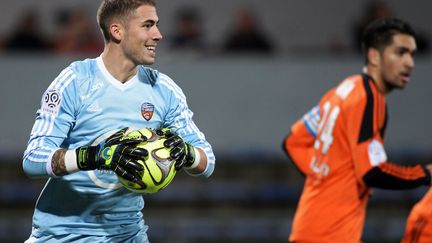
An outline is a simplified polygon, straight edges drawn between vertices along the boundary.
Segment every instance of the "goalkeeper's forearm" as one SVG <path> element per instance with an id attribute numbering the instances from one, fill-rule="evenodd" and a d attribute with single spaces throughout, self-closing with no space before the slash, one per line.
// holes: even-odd
<path id="1" fill-rule="evenodd" d="M 78 150 L 68 150 L 63 148 L 59 148 L 53 151 L 51 155 L 46 157 L 45 163 L 40 163 L 40 160 L 36 162 L 35 159 L 28 159 L 32 154 L 36 154 L 39 152 L 36 150 L 28 152 L 29 155 L 23 159 L 23 167 L 24 171 L 29 177 L 34 178 L 41 178 L 62 176 L 76 172 L 82 170 L 78 168 L 76 152 Z"/>
<path id="2" fill-rule="evenodd" d="M 78 164 L 77 166 L 76 150 L 57 149 L 54 153 L 51 160 L 51 167 L 52 171 L 55 176 L 61 176 L 69 174 L 74 172 L 79 171 Z M 194 164 L 189 167 L 184 168 L 188 171 L 193 174 L 197 174 L 201 173 L 206 169 L 207 165 L 207 157 L 204 151 L 200 148 L 194 148 L 196 158 Z"/>
<path id="3" fill-rule="evenodd" d="M 54 152 L 54 153 L 51 160 L 51 168 L 54 175 L 58 176 L 62 176 L 68 174 L 69 174 L 66 168 L 65 161 L 65 155 L 67 151 L 66 149 L 59 149 Z"/>
<path id="4" fill-rule="evenodd" d="M 68 172 L 66 164 L 67 150 L 63 148 L 59 148 L 55 150 L 48 156 L 43 161 L 45 163 L 40 163 L 41 161 L 34 158 L 39 152 L 39 150 L 35 149 L 29 152 L 28 152 L 27 156 L 23 158 L 23 168 L 25 173 L 31 178 L 45 178 L 50 177 L 63 176 L 72 172 Z"/>
<path id="5" fill-rule="evenodd" d="M 61 176 L 79 171 L 80 170 L 78 165 L 76 153 L 76 150 L 57 149 L 53 154 L 51 161 L 51 167 L 52 171 L 55 176 Z"/>

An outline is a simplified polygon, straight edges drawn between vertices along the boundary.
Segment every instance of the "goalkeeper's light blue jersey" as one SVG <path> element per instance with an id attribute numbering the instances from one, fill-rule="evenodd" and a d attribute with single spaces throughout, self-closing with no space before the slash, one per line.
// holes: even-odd
<path id="1" fill-rule="evenodd" d="M 147 67 L 139 66 L 137 75 L 123 85 L 109 74 L 103 63 L 102 58 L 98 58 L 75 62 L 61 72 L 44 93 L 23 159 L 24 170 L 30 177 L 50 177 L 39 198 L 34 212 L 32 236 L 39 238 L 51 235 L 75 234 L 82 235 L 107 236 L 130 235 L 146 231 L 147 227 L 143 222 L 141 210 L 144 205 L 143 196 L 124 189 L 113 172 L 96 170 L 92 171 L 83 171 L 57 178 L 53 173 L 50 162 L 53 154 L 58 148 L 74 149 L 81 146 L 90 144 L 102 134 L 125 127 L 140 128 L 156 128 L 167 127 L 172 129 L 194 146 L 202 148 L 205 152 L 208 160 L 207 167 L 201 176 L 209 177 L 214 169 L 215 158 L 211 147 L 192 120 L 193 113 L 188 107 L 183 92 L 168 76 Z"/>

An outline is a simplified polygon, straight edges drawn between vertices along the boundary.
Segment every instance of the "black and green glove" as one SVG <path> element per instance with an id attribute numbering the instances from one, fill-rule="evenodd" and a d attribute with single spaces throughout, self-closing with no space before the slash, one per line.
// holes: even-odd
<path id="1" fill-rule="evenodd" d="M 135 147 L 140 143 L 146 141 L 146 137 L 142 136 L 138 137 L 134 136 L 127 136 L 126 132 L 129 128 L 123 128 L 112 135 L 95 146 L 84 146 L 80 147 L 75 150 L 77 158 L 77 165 L 80 170 L 89 170 L 100 169 L 111 170 L 121 177 L 134 182 L 141 184 L 141 178 L 140 174 L 144 171 L 144 167 L 136 161 L 139 160 L 144 160 L 148 155 L 148 151 L 142 148 Z"/>
<path id="2" fill-rule="evenodd" d="M 171 148 L 170 156 L 176 161 L 175 166 L 176 170 L 179 170 L 184 167 L 187 168 L 194 164 L 195 160 L 196 160 L 195 151 L 194 147 L 189 143 L 185 142 L 182 137 L 175 132 L 167 128 L 157 129 L 156 132 L 159 136 L 165 136 L 167 140 L 163 143 L 165 147 Z"/>

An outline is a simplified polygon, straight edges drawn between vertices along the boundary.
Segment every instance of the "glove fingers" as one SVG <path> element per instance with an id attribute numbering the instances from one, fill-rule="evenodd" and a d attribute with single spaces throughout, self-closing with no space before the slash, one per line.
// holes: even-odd
<path id="1" fill-rule="evenodd" d="M 155 133 L 159 136 L 165 136 L 165 131 L 163 129 L 159 128 L 157 129 L 155 129 Z"/>
<path id="2" fill-rule="evenodd" d="M 128 171 L 133 171 L 138 173 L 144 171 L 144 169 L 143 165 L 142 165 L 135 160 L 126 156 L 120 156 L 119 160 L 118 161 L 118 165 L 119 165 L 123 168 Z"/>
<path id="3" fill-rule="evenodd" d="M 129 128 L 128 127 L 124 127 L 116 132 L 112 135 L 106 139 L 106 145 L 104 146 L 109 146 L 118 143 L 123 136 L 124 136 L 126 132 Z"/>
<path id="4" fill-rule="evenodd" d="M 147 138 L 146 137 L 142 137 L 140 138 L 126 138 L 120 141 L 121 144 L 124 145 L 135 145 L 140 143 L 143 142 L 147 141 Z"/>
<path id="5" fill-rule="evenodd" d="M 168 138 L 175 136 L 178 136 L 177 133 L 167 128 L 164 128 L 160 129 L 156 129 L 155 131 L 157 135 L 162 136 L 166 136 L 164 137 Z"/>
<path id="6" fill-rule="evenodd" d="M 176 147 L 172 149 L 170 153 L 171 159 L 177 160 L 179 159 L 183 159 L 179 157 L 184 157 L 184 150 L 180 147 Z"/>
<path id="7" fill-rule="evenodd" d="M 132 181 L 138 184 L 143 188 L 147 187 L 146 186 L 140 179 L 140 177 L 138 173 L 129 172 L 121 167 L 120 166 L 116 166 L 113 170 L 117 175 L 127 180 Z"/>
<path id="8" fill-rule="evenodd" d="M 182 142 L 183 144 L 183 139 L 181 137 L 177 136 L 172 136 L 174 137 L 171 137 L 164 141 L 164 145 L 165 147 L 169 147 L 170 148 L 175 147 L 181 144 Z"/>
<path id="9" fill-rule="evenodd" d="M 142 148 L 127 146 L 122 151 L 122 155 L 124 155 L 132 158 L 144 160 L 148 155 L 148 151 L 146 149 Z"/>
<path id="10" fill-rule="evenodd" d="M 168 138 L 170 138 L 174 136 L 178 136 L 177 135 L 176 133 L 171 131 L 172 130 L 167 130 L 169 131 L 165 131 L 164 136 Z"/>
<path id="11" fill-rule="evenodd" d="M 185 162 L 186 161 L 182 158 L 180 159 L 178 159 L 175 164 L 175 169 L 178 171 L 184 166 Z"/>
<path id="12" fill-rule="evenodd" d="M 144 159 L 148 156 L 148 152 L 146 149 L 133 146 L 125 145 L 120 145 L 118 150 L 121 157 L 122 156 L 126 156 L 129 158 L 131 158 L 137 160 L 146 160 Z"/>
<path id="13" fill-rule="evenodd" d="M 143 142 L 148 140 L 147 136 L 143 134 L 144 133 L 140 130 L 136 130 L 127 134 L 121 139 L 122 143 L 130 143 Z"/>

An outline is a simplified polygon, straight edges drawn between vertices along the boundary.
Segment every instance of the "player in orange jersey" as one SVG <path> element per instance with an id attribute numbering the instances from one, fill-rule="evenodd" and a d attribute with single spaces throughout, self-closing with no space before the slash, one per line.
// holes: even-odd
<path id="1" fill-rule="evenodd" d="M 403 167 L 388 162 L 384 145 L 384 136 L 387 119 L 386 96 L 394 89 L 403 89 L 409 81 L 414 65 L 414 55 L 416 48 L 414 33 L 409 24 L 399 19 L 389 18 L 378 20 L 370 24 L 365 30 L 362 41 L 365 57 L 364 73 L 350 76 L 325 94 L 317 105 L 292 126 L 291 132 L 284 141 L 285 151 L 298 168 L 306 177 L 304 188 L 296 211 L 289 241 L 294 242 L 344 243 L 361 242 L 361 236 L 365 218 L 366 205 L 370 194 L 370 188 L 374 187 L 390 189 L 408 189 L 430 184 L 432 167 L 419 165 Z"/>
<path id="2" fill-rule="evenodd" d="M 432 190 L 429 190 L 424 196 L 413 208 L 408 218 L 404 237 L 401 243 L 428 243 L 432 242 Z"/>

